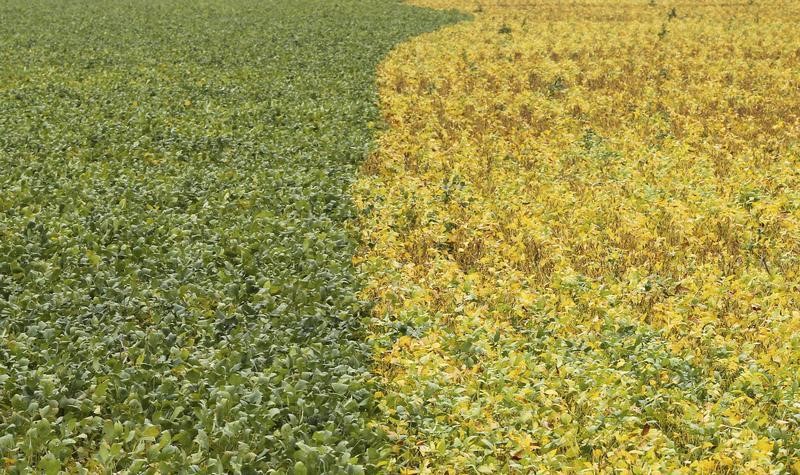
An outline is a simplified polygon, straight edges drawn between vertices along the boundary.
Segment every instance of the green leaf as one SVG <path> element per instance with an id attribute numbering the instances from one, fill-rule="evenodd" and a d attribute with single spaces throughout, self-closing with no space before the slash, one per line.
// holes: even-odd
<path id="1" fill-rule="evenodd" d="M 5 450 L 10 449 L 15 446 L 14 445 L 14 435 L 9 433 L 4 435 L 0 436 L 0 450 Z"/>

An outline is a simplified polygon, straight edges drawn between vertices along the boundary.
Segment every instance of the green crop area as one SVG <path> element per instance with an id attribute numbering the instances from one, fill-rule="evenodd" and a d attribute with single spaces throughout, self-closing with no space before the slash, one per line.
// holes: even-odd
<path id="1" fill-rule="evenodd" d="M 426 10 L 389 1 L 280 1 L 222 0 L 52 1 L 6 0 L 0 3 L 0 471 L 11 473 L 358 473 L 376 471 L 388 444 L 368 423 L 375 410 L 369 352 L 360 327 L 369 307 L 357 298 L 361 280 L 352 263 L 356 234 L 347 223 L 356 214 L 347 193 L 358 166 L 371 146 L 377 113 L 374 79 L 377 64 L 397 42 L 457 19 L 456 13 Z"/>

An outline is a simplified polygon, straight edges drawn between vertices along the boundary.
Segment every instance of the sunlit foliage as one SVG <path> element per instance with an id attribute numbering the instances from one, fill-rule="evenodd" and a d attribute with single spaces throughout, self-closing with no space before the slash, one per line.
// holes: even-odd
<path id="1" fill-rule="evenodd" d="M 364 246 L 358 262 L 372 276 L 366 295 L 377 300 L 371 334 L 384 389 L 377 394 L 384 416 L 376 421 L 396 444 L 388 469 L 427 473 L 570 472 L 581 470 L 628 473 L 767 473 L 800 471 L 800 74 L 800 3 L 789 1 L 578 1 L 574 2 L 419 0 L 417 4 L 470 11 L 475 20 L 419 37 L 397 48 L 379 70 L 382 106 L 388 126 L 355 191 L 362 214 Z"/>
<path id="2" fill-rule="evenodd" d="M 0 4 L 0 473 L 357 473 L 370 472 L 385 442 L 367 423 L 374 391 L 360 325 L 365 306 L 357 297 L 359 278 L 353 266 L 354 235 L 344 224 L 356 214 L 346 191 L 371 144 L 376 117 L 374 78 L 376 64 L 395 43 L 441 25 L 455 16 L 389 1 L 113 0 L 3 0 Z"/>

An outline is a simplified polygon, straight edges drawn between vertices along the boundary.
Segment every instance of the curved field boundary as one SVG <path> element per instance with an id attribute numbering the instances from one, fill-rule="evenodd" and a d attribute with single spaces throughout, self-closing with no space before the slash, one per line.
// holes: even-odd
<path id="1" fill-rule="evenodd" d="M 179 0 L 95 1 L 5 0 L 0 3 L 0 473 L 360 473 L 373 471 L 385 441 L 366 423 L 374 411 L 374 384 L 361 323 L 366 305 L 356 297 L 361 283 L 351 261 L 356 245 L 346 223 L 356 215 L 347 190 L 372 143 L 376 114 L 374 78 L 377 63 L 396 42 L 460 18 L 457 14 L 425 10 L 389 1 L 321 1 Z"/>

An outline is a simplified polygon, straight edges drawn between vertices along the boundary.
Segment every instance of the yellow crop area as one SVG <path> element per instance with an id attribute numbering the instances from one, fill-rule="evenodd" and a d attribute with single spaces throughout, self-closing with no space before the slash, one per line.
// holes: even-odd
<path id="1" fill-rule="evenodd" d="M 382 412 L 376 421 L 394 444 L 385 470 L 421 473 L 800 473 L 800 34 L 800 2 L 784 0 L 618 0 L 534 1 L 416 0 L 416 5 L 469 11 L 475 18 L 398 46 L 379 70 L 381 102 L 387 125 L 353 192 L 363 213 L 363 248 L 357 262 L 369 277 L 366 295 L 377 302 L 370 331 L 383 390 L 376 395 Z"/>

